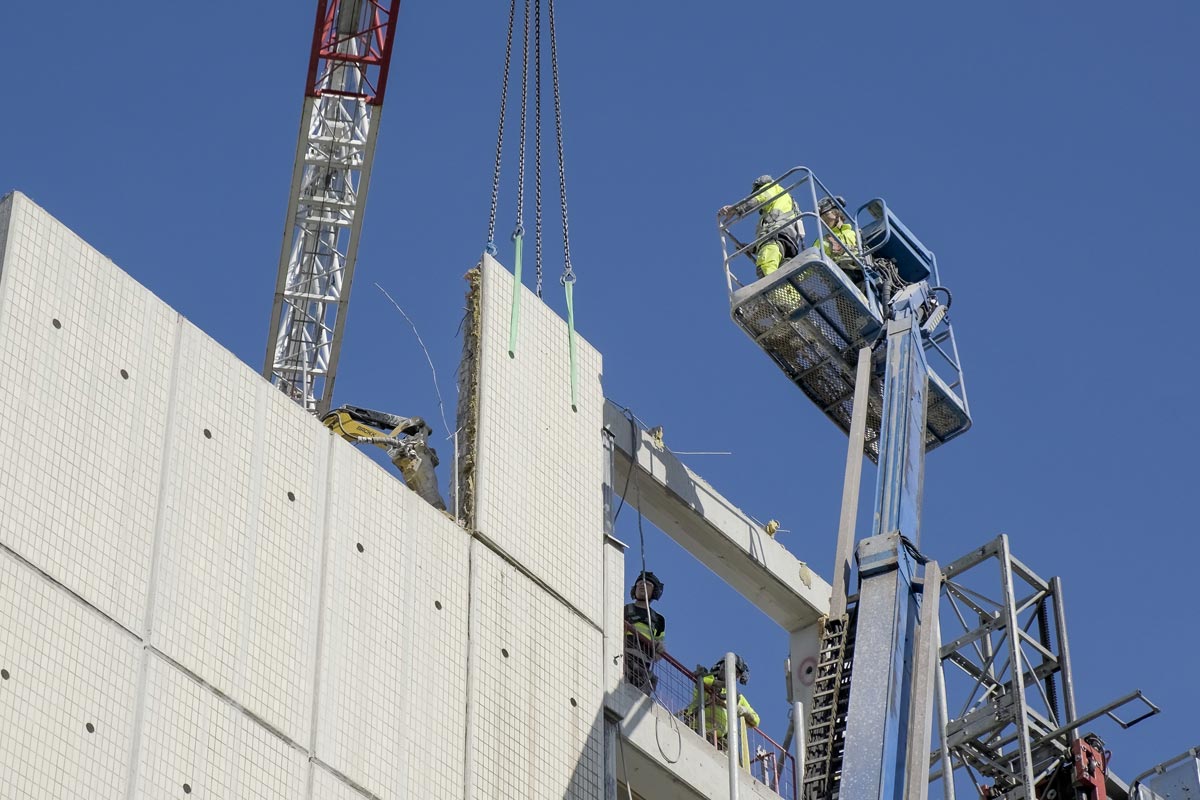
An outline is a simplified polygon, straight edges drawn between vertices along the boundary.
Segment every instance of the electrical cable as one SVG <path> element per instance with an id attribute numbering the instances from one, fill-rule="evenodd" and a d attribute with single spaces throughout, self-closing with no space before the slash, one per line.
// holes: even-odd
<path id="1" fill-rule="evenodd" d="M 428 350 L 413 321 L 384 288 L 376 282 L 376 286 L 393 305 L 405 319 L 413 330 L 419 344 L 423 351 L 430 368 L 435 391 L 438 401 L 439 412 L 444 428 L 447 432 L 451 430 L 445 417 L 444 404 L 440 389 L 435 367 Z"/>

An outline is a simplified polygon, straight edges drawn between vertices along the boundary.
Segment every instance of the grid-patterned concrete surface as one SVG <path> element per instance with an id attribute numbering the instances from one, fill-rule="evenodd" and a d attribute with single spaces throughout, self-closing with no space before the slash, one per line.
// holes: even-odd
<path id="1" fill-rule="evenodd" d="M 603 693 L 601 663 L 603 642 L 601 632 L 557 600 L 491 550 L 476 546 L 472 553 L 472 593 L 479 596 L 474 690 L 475 730 L 467 732 L 476 749 L 476 798 L 563 798 L 567 800 L 587 800 L 603 797 Z"/>
<path id="2" fill-rule="evenodd" d="M 149 659 L 141 749 L 139 753 L 135 797 L 151 800 L 186 796 L 207 799 L 242 798 L 257 800 L 304 796 L 308 758 L 305 752 L 286 742 L 209 689 L 155 655 Z"/>
<path id="3" fill-rule="evenodd" d="M 465 724 L 469 537 L 426 503 L 412 502 L 398 508 L 392 501 L 396 479 L 371 462 L 340 446 L 333 457 L 319 695 L 320 717 L 315 750 L 321 760 L 335 765 L 357 784 L 380 796 L 457 799 L 463 796 L 463 732 Z"/>
<path id="4" fill-rule="evenodd" d="M 482 264 L 477 406 L 475 493 L 475 527 L 597 624 L 602 626 L 603 480 L 601 357 L 581 336 L 577 338 L 578 398 L 572 409 L 567 324 L 527 288 L 520 288 L 520 324 L 516 347 L 509 355 L 509 328 L 513 297 L 513 275 L 487 255 Z"/>
<path id="5" fill-rule="evenodd" d="M 0 367 L 20 412 L 0 419 L 0 614 L 0 798 L 353 798 L 462 797 L 469 535 L 348 444 L 344 443 L 28 200 L 15 194 L 0 201 Z"/>
<path id="6" fill-rule="evenodd" d="M 0 540 L 132 631 L 140 631 L 150 571 L 160 468 L 167 422 L 167 396 L 177 315 L 78 237 L 24 197 L 14 194 L 2 201 L 12 218 L 3 241 L 0 273 L 0 365 L 8 411 L 0 419 Z"/>
<path id="7" fill-rule="evenodd" d="M 0 799 L 37 798 L 124 797 L 128 784 L 127 767 L 135 730 L 136 687 L 141 646 L 136 638 L 5 550 L 0 550 L 0 776 Z"/>
<path id="8" fill-rule="evenodd" d="M 174 418 L 165 470 L 159 572 L 154 602 L 152 644 L 292 739 L 307 743 L 311 722 L 311 685 L 316 653 L 316 620 L 328 434 L 303 415 L 292 415 L 288 400 L 186 321 L 181 328 Z"/>

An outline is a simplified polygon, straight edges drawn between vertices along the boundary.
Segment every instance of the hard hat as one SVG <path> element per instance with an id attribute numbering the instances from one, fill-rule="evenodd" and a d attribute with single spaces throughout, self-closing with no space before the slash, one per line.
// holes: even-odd
<path id="1" fill-rule="evenodd" d="M 750 672 L 748 665 L 741 657 L 735 654 L 735 672 L 738 683 L 744 685 L 748 683 Z M 710 671 L 718 680 L 724 680 L 725 672 L 725 664 L 724 657 L 714 664 Z"/>
<path id="2" fill-rule="evenodd" d="M 662 581 L 652 572 L 648 571 L 643 571 L 635 580 L 630 590 L 630 597 L 636 599 L 635 591 L 638 584 L 644 581 L 652 585 L 650 600 L 653 601 L 660 599 L 663 593 L 664 585 Z"/>
<path id="3" fill-rule="evenodd" d="M 845 207 L 845 199 L 839 195 L 834 197 L 822 197 L 818 204 L 818 213 L 823 214 L 830 210 L 836 209 L 840 211 Z"/>
<path id="4" fill-rule="evenodd" d="M 757 189 L 773 182 L 774 180 L 770 174 L 763 174 L 756 178 L 753 183 L 753 188 Z"/>

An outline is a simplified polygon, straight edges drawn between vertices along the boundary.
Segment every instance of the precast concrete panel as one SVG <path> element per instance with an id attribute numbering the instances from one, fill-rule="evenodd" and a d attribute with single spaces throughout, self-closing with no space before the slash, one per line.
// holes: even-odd
<path id="1" fill-rule="evenodd" d="M 467 597 L 469 536 L 462 528 L 419 498 L 399 480 L 346 443 L 337 440 L 333 445 L 318 703 L 316 757 L 379 798 L 461 799 L 463 792 L 463 734 L 466 710 Z"/>
<path id="2" fill-rule="evenodd" d="M 177 394 L 166 473 L 160 564 L 154 604 L 152 644 L 294 741 L 308 743 L 312 714 L 312 680 L 315 667 L 319 570 L 324 522 L 324 488 L 331 435 L 323 426 L 191 324 L 184 322 L 180 337 Z"/>
<path id="3" fill-rule="evenodd" d="M 360 788 L 356 787 L 319 764 L 312 764 L 313 776 L 310 800 L 363 800 L 363 798 L 375 799 L 372 795 Z"/>
<path id="4" fill-rule="evenodd" d="M 578 398 L 573 408 L 568 333 L 564 320 L 525 287 L 520 287 L 520 321 L 515 347 L 510 355 L 509 338 L 514 276 L 487 255 L 482 262 L 477 413 L 475 527 L 597 624 L 602 627 L 603 476 L 601 357 L 581 336 L 577 338 Z"/>
<path id="5" fill-rule="evenodd" d="M 8 412 L 0 416 L 0 502 L 0 541 L 130 629 L 141 633 L 151 565 L 159 482 L 167 423 L 169 384 L 178 315 L 29 199 L 15 193 L 2 200 L 9 219 L 0 255 L 0 360 Z"/>
<path id="6" fill-rule="evenodd" d="M 149 660 L 144 716 L 137 768 L 136 798 L 151 800 L 188 797 L 200 800 L 276 800 L 305 797 L 308 755 L 260 724 L 238 707 L 155 654 Z"/>
<path id="7" fill-rule="evenodd" d="M 467 732 L 475 744 L 475 798 L 563 798 L 567 800 L 600 800 L 604 789 L 602 633 L 487 547 L 475 547 L 472 552 L 472 593 L 479 592 L 477 635 L 474 678 L 475 730 Z"/>
<path id="8" fill-rule="evenodd" d="M 125 798 L 133 741 L 140 642 L 122 628 L 7 551 L 0 548 L 0 797 L 4 800 L 98 798 Z"/>

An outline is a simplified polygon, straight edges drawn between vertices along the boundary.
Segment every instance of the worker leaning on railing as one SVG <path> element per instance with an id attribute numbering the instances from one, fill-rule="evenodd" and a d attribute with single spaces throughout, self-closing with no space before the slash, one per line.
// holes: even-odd
<path id="1" fill-rule="evenodd" d="M 777 270 L 784 261 L 797 255 L 803 246 L 804 229 L 800 218 L 790 219 L 798 214 L 797 206 L 790 194 L 779 185 L 774 183 L 771 175 L 763 175 L 754 180 L 752 187 L 753 194 L 746 200 L 734 205 L 722 207 L 718 212 L 718 217 L 723 220 L 746 213 L 760 203 L 756 240 L 761 240 L 755 253 L 755 258 L 758 276 L 763 277 Z"/>
<path id="2" fill-rule="evenodd" d="M 625 637 L 624 669 L 626 681 L 649 695 L 657 687 L 657 677 L 653 672 L 653 665 L 661 657 L 665 635 L 665 617 L 652 609 L 650 603 L 662 597 L 664 585 L 653 572 L 643 571 L 635 581 L 630 590 L 630 595 L 634 602 L 626 604 L 623 617 L 632 630 L 627 629 Z"/>
<path id="3" fill-rule="evenodd" d="M 711 736 L 714 732 L 718 738 L 718 746 L 723 747 L 728 728 L 728 718 L 726 706 L 725 662 L 721 658 L 702 679 L 706 696 L 704 707 L 706 733 Z M 760 717 L 754 710 L 742 692 L 738 692 L 738 716 L 745 719 L 748 726 L 757 727 L 760 722 Z M 737 683 L 744 685 L 748 683 L 749 669 L 745 661 L 739 656 L 735 656 L 735 667 Z M 684 712 L 685 717 L 695 726 L 698 717 L 699 693 L 698 687 L 693 693 L 693 700 Z"/>

